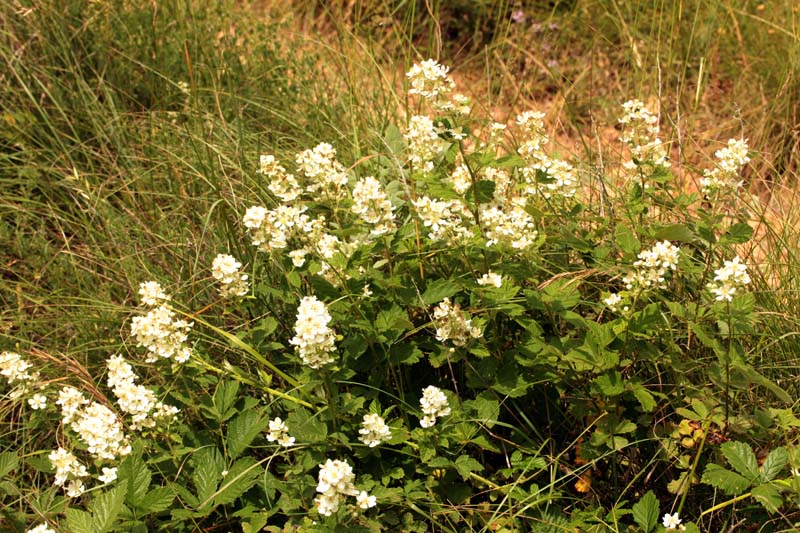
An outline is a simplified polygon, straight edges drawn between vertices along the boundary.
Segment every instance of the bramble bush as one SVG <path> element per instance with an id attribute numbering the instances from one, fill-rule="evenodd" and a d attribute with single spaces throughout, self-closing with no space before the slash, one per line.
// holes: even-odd
<path id="1" fill-rule="evenodd" d="M 659 138 L 659 120 L 639 100 L 624 103 L 619 121 L 624 152 L 619 164 L 569 159 L 550 146 L 544 114 L 526 110 L 511 124 L 492 123 L 476 117 L 442 65 L 428 59 L 408 71 L 408 122 L 385 129 L 381 150 L 354 162 L 340 163 L 332 146 L 323 142 L 286 161 L 262 154 L 258 170 L 264 187 L 242 216 L 237 239 L 252 243 L 235 257 L 224 249 L 212 262 L 204 285 L 209 304 L 199 310 L 181 305 L 180 280 L 143 281 L 120 354 L 109 354 L 102 374 L 56 373 L 62 367 L 34 353 L 3 352 L 0 361 L 6 397 L 35 450 L 0 453 L 1 497 L 11 526 L 32 531 L 392 531 L 717 531 L 753 524 L 777 530 L 796 527 L 800 497 L 800 462 L 790 396 L 757 369 L 763 350 L 756 299 L 750 291 L 755 271 L 739 254 L 754 232 L 740 174 L 750 157 L 745 139 L 733 139 L 716 153 L 716 165 L 697 176 L 695 190 L 681 190 L 670 168 L 670 145 Z M 35 436 L 58 425 L 55 442 Z M 751 405 L 753 390 L 763 401 Z"/>

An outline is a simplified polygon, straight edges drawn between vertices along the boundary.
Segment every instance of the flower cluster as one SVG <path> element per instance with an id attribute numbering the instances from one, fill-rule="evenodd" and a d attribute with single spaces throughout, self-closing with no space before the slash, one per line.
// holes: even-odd
<path id="1" fill-rule="evenodd" d="M 130 365 L 119 354 L 108 359 L 106 363 L 108 368 L 107 384 L 113 391 L 120 409 L 132 417 L 131 428 L 135 430 L 154 427 L 158 421 L 163 420 L 174 419 L 179 411 L 175 407 L 166 405 L 156 400 L 155 395 L 152 390 L 135 383 L 136 377 Z"/>
<path id="2" fill-rule="evenodd" d="M 544 146 L 549 143 L 549 139 L 545 132 L 544 121 L 545 114 L 540 112 L 527 111 L 516 116 L 516 123 L 520 131 L 520 135 L 523 140 L 517 151 L 526 162 L 526 166 L 521 169 L 521 173 L 525 181 L 523 191 L 525 195 L 540 194 L 547 199 L 556 197 L 563 198 L 573 198 L 577 192 L 578 181 L 572 166 L 565 161 L 553 158 L 544 151 Z"/>
<path id="3" fill-rule="evenodd" d="M 139 294 L 141 304 L 147 307 L 155 307 L 170 300 L 170 296 L 165 293 L 161 285 L 155 281 L 149 281 L 140 283 L 138 294 Z"/>
<path id="4" fill-rule="evenodd" d="M 472 325 L 471 320 L 468 316 L 461 308 L 459 304 L 452 304 L 449 298 L 445 298 L 433 309 L 433 316 L 436 327 L 436 339 L 442 342 L 449 340 L 456 346 L 463 346 L 468 342 L 470 338 L 478 338 L 482 337 L 482 332 L 479 327 Z"/>
<path id="5" fill-rule="evenodd" d="M 352 212 L 360 216 L 362 220 L 375 226 L 370 232 L 374 235 L 381 235 L 394 230 L 394 217 L 392 205 L 377 179 L 371 176 L 367 176 L 356 183 L 352 193 L 353 199 Z"/>
<path id="6" fill-rule="evenodd" d="M 658 138 L 659 129 L 657 116 L 653 115 L 640 100 L 632 100 L 622 104 L 624 115 L 619 119 L 619 123 L 625 127 L 620 140 L 629 146 L 632 160 L 625 164 L 626 168 L 632 169 L 646 165 L 653 167 L 670 167 L 666 145 Z"/>
<path id="7" fill-rule="evenodd" d="M 491 271 L 490 270 L 487 274 L 483 274 L 482 277 L 477 280 L 478 285 L 484 286 L 489 285 L 498 288 L 502 287 L 502 277 L 499 275 Z"/>
<path id="8" fill-rule="evenodd" d="M 434 169 L 433 159 L 446 147 L 446 142 L 438 136 L 439 134 L 432 121 L 429 117 L 422 115 L 411 116 L 409 122 L 408 129 L 404 135 L 407 144 L 408 160 L 414 166 L 421 169 L 426 172 L 430 172 Z"/>
<path id="9" fill-rule="evenodd" d="M 315 500 L 318 512 L 325 516 L 330 516 L 337 511 L 346 496 L 355 496 L 357 505 L 362 509 L 367 509 L 376 506 L 376 497 L 368 495 L 365 491 L 359 492 L 354 485 L 355 477 L 351 466 L 345 461 L 328 459 L 325 464 L 319 464 L 318 484 L 316 489 L 320 494 Z"/>
<path id="10" fill-rule="evenodd" d="M 295 443 L 295 438 L 289 435 L 288 428 L 285 423 L 281 418 L 277 417 L 274 419 L 270 420 L 268 425 L 269 429 L 267 436 L 267 440 L 270 442 L 277 442 L 280 446 L 289 447 Z"/>
<path id="11" fill-rule="evenodd" d="M 59 448 L 50 453 L 48 458 L 56 471 L 54 484 L 57 486 L 64 486 L 68 496 L 72 498 L 80 496 L 85 490 L 85 485 L 82 479 L 89 476 L 87 469 L 73 454 L 63 448 Z"/>
<path id="12" fill-rule="evenodd" d="M 419 95 L 427 99 L 435 99 L 447 95 L 454 89 L 455 85 L 452 79 L 448 76 L 449 68 L 440 64 L 431 58 L 415 65 L 406 73 L 410 86 L 408 93 L 411 95 Z"/>
<path id="13" fill-rule="evenodd" d="M 336 159 L 336 151 L 329 143 L 321 143 L 312 149 L 305 150 L 296 156 L 296 161 L 298 168 L 308 180 L 306 188 L 307 192 L 314 193 L 320 191 L 324 194 L 333 193 L 336 197 L 348 181 L 348 177 L 343 166 Z"/>
<path id="14" fill-rule="evenodd" d="M 375 413 L 370 413 L 363 416 L 362 426 L 359 430 L 360 437 L 359 438 L 363 443 L 370 447 L 378 446 L 382 442 L 391 439 L 391 430 L 382 417 Z"/>
<path id="15" fill-rule="evenodd" d="M 30 372 L 32 365 L 19 354 L 15 352 L 5 351 L 0 354 L 0 375 L 4 376 L 7 381 L 13 388 L 10 394 L 11 399 L 17 399 L 31 391 L 32 387 L 38 380 L 39 376 L 38 372 Z M 40 394 L 36 394 L 28 402 L 34 410 L 44 407 L 47 398 Z"/>
<path id="16" fill-rule="evenodd" d="M 715 270 L 715 276 L 713 281 L 707 285 L 709 289 L 717 301 L 732 301 L 733 296 L 738 288 L 747 285 L 752 281 L 747 271 L 747 267 L 737 255 L 733 260 L 725 261 L 722 268 Z"/>
<path id="17" fill-rule="evenodd" d="M 262 206 L 253 206 L 248 208 L 243 218 L 243 223 L 250 234 L 252 244 L 262 251 L 267 252 L 286 248 L 290 239 L 294 236 L 312 233 L 316 224 L 305 214 L 306 208 L 301 206 L 280 205 L 271 211 Z"/>
<path id="18" fill-rule="evenodd" d="M 486 240 L 486 246 L 490 247 L 499 244 L 507 245 L 516 250 L 526 250 L 533 246 L 538 238 L 538 234 L 533 218 L 520 205 L 514 205 L 509 208 L 504 208 L 498 205 L 487 204 L 487 207 L 483 207 L 480 212 L 480 221 Z"/>
<path id="19" fill-rule="evenodd" d="M 269 180 L 268 189 L 283 202 L 291 202 L 298 198 L 302 193 L 302 189 L 294 176 L 286 172 L 286 169 L 277 162 L 274 156 L 270 155 L 261 155 L 259 163 L 259 173 L 265 175 Z"/>
<path id="20" fill-rule="evenodd" d="M 432 427 L 436 422 L 437 418 L 450 415 L 451 411 L 447 398 L 443 391 L 432 385 L 423 389 L 423 393 L 420 399 L 420 406 L 424 415 L 420 421 L 420 425 L 424 428 Z"/>
<path id="21" fill-rule="evenodd" d="M 288 342 L 295 346 L 296 351 L 304 363 L 315 370 L 334 361 L 332 353 L 335 349 L 335 332 L 327 326 L 331 322 L 331 317 L 324 303 L 320 301 L 313 295 L 302 299 L 299 306 L 295 328 L 296 335 Z"/>
<path id="22" fill-rule="evenodd" d="M 97 402 L 91 402 L 77 417 L 70 426 L 87 446 L 87 452 L 100 459 L 115 460 L 119 457 L 127 455 L 132 450 L 123 431 L 122 426 L 115 413 L 105 406 Z"/>
<path id="23" fill-rule="evenodd" d="M 193 324 L 182 319 L 175 319 L 175 313 L 164 304 L 148 311 L 146 315 L 133 317 L 131 324 L 131 333 L 139 347 L 145 347 L 149 351 L 145 362 L 154 362 L 159 358 L 173 358 L 177 362 L 182 363 L 188 360 L 192 353 L 191 348 L 185 344 Z"/>
<path id="24" fill-rule="evenodd" d="M 680 249 L 666 240 L 657 243 L 649 250 L 644 251 L 638 254 L 638 260 L 633 263 L 635 270 L 627 275 L 622 279 L 627 289 L 631 291 L 634 287 L 646 289 L 653 287 L 661 288 L 665 287 L 665 276 L 671 270 L 676 270 Z"/>
<path id="25" fill-rule="evenodd" d="M 241 263 L 231 256 L 227 254 L 218 254 L 212 262 L 212 276 L 222 284 L 219 290 L 220 295 L 224 298 L 228 298 L 246 295 L 249 289 L 248 279 L 248 275 L 240 272 Z"/>
<path id="26" fill-rule="evenodd" d="M 749 162 L 747 141 L 743 139 L 730 139 L 726 147 L 716 151 L 717 165 L 713 170 L 704 170 L 704 177 L 700 179 L 700 185 L 703 193 L 709 195 L 718 191 L 735 190 L 741 187 L 743 182 L 739 178 L 739 174 L 743 166 Z"/>
<path id="27" fill-rule="evenodd" d="M 464 226 L 464 219 L 468 214 L 466 208 L 463 203 L 457 200 L 438 200 L 425 196 L 411 202 L 417 213 L 422 222 L 424 227 L 429 228 L 428 238 L 434 241 L 444 240 L 451 245 L 471 236 L 471 232 Z"/>

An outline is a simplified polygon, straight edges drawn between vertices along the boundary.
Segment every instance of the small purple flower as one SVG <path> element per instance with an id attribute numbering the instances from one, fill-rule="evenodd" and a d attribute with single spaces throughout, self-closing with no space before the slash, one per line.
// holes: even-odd
<path id="1" fill-rule="evenodd" d="M 511 13 L 511 19 L 516 23 L 521 23 L 525 22 L 526 18 L 527 18 L 523 10 L 519 9 L 516 10 Z"/>

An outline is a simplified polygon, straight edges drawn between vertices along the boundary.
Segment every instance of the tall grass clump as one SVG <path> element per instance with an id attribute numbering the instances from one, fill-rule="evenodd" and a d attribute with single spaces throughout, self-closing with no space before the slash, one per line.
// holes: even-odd
<path id="1" fill-rule="evenodd" d="M 641 101 L 652 87 L 629 87 L 632 98 L 608 98 L 606 125 L 573 121 L 568 128 L 590 140 L 573 150 L 554 116 L 531 104 L 498 117 L 436 60 L 414 61 L 418 36 L 405 35 L 409 70 L 397 76 L 376 49 L 340 25 L 333 45 L 319 37 L 298 37 L 286 27 L 229 3 L 77 3 L 3 7 L 4 110 L 2 132 L 3 327 L 0 348 L 0 522 L 11 531 L 354 531 L 791 531 L 800 527 L 800 455 L 797 444 L 793 271 L 794 232 L 777 223 L 749 178 L 768 169 L 744 121 L 738 132 L 688 163 L 682 145 L 704 134 Z M 501 54 L 500 40 L 523 25 L 525 10 L 492 32 L 488 52 Z M 550 10 L 553 17 L 609 4 L 576 2 Z M 408 11 L 401 20 L 416 29 L 418 15 Z M 499 6 L 480 25 L 512 8 Z"/>

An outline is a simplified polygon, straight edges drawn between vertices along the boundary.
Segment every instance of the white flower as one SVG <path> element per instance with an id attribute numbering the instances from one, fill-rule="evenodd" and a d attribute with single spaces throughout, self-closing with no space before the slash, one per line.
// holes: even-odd
<path id="1" fill-rule="evenodd" d="M 270 442 L 277 442 L 280 446 L 289 447 L 295 443 L 295 438 L 290 436 L 288 432 L 288 428 L 285 423 L 281 418 L 277 417 L 269 421 L 269 431 L 266 439 Z"/>
<path id="2" fill-rule="evenodd" d="M 74 388 L 69 386 L 65 386 L 61 390 L 56 404 L 61 406 L 62 420 L 63 424 L 70 424 L 76 417 L 84 405 L 88 405 L 89 401 L 81 392 Z"/>
<path id="3" fill-rule="evenodd" d="M 131 333 L 140 347 L 146 347 L 149 352 L 145 362 L 154 362 L 159 358 L 173 358 L 181 364 L 190 358 L 192 352 L 190 348 L 184 344 L 188 338 L 188 333 L 194 324 L 181 319 L 174 320 L 175 313 L 163 305 L 150 310 L 145 316 L 134 316 L 131 322 Z"/>
<path id="4" fill-rule="evenodd" d="M 732 301 L 733 296 L 738 288 L 750 284 L 751 280 L 746 267 L 737 254 L 732 261 L 725 261 L 722 268 L 715 270 L 715 274 L 714 281 L 708 284 L 709 289 L 715 296 L 717 301 Z"/>
<path id="5" fill-rule="evenodd" d="M 433 171 L 433 165 L 432 160 L 444 149 L 446 142 L 439 137 L 432 120 L 426 116 L 419 115 L 410 117 L 408 129 L 404 136 L 407 142 L 408 158 L 409 162 L 427 172 Z"/>
<path id="6" fill-rule="evenodd" d="M 489 285 L 499 288 L 502 286 L 502 277 L 499 275 L 491 271 L 490 270 L 487 274 L 483 274 L 482 277 L 477 280 L 478 285 L 484 286 Z"/>
<path id="7" fill-rule="evenodd" d="M 288 254 L 291 259 L 293 264 L 297 269 L 303 266 L 305 262 L 305 256 L 309 252 L 305 249 L 300 249 L 291 251 Z"/>
<path id="8" fill-rule="evenodd" d="M 427 237 L 433 241 L 444 240 L 451 244 L 456 243 L 469 237 L 471 233 L 464 225 L 464 218 L 468 215 L 467 210 L 463 203 L 457 200 L 436 200 L 424 195 L 411 203 L 425 227 L 430 229 Z"/>
<path id="9" fill-rule="evenodd" d="M 419 424 L 424 428 L 428 428 L 434 425 L 438 417 L 448 416 L 451 412 L 447 397 L 440 389 L 432 385 L 423 389 L 423 394 L 420 400 L 421 409 L 424 415 Z"/>
<path id="10" fill-rule="evenodd" d="M 679 517 L 678 513 L 670 514 L 668 513 L 663 516 L 662 523 L 665 528 L 669 530 L 676 530 L 681 523 L 681 519 Z"/>
<path id="11" fill-rule="evenodd" d="M 622 297 L 616 293 L 612 293 L 607 297 L 602 300 L 612 311 L 617 312 L 617 305 L 622 301 Z"/>
<path id="12" fill-rule="evenodd" d="M 625 276 L 623 280 L 628 290 L 638 287 L 647 289 L 653 287 L 664 288 L 666 281 L 665 276 L 671 270 L 676 270 L 680 251 L 678 247 L 665 240 L 654 245 L 650 250 L 646 250 L 638 254 L 638 259 L 633 265 L 636 270 Z"/>
<path id="13" fill-rule="evenodd" d="M 31 409 L 35 410 L 44 409 L 46 406 L 47 401 L 47 397 L 42 394 L 34 394 L 32 398 L 28 399 L 28 403 Z"/>
<path id="14" fill-rule="evenodd" d="M 354 485 L 355 477 L 351 466 L 345 461 L 328 459 L 325 464 L 319 464 L 318 484 L 316 490 L 321 494 L 315 500 L 318 512 L 322 515 L 329 516 L 338 510 L 341 502 L 347 496 L 355 496 L 359 494 Z"/>
<path id="15" fill-rule="evenodd" d="M 224 298 L 228 298 L 246 295 L 249 289 L 248 276 L 240 271 L 241 263 L 231 256 L 227 254 L 218 254 L 212 262 L 212 276 L 223 285 L 219 289 L 220 295 Z"/>
<path id="16" fill-rule="evenodd" d="M 304 151 L 296 155 L 296 162 L 299 169 L 308 179 L 307 191 L 312 193 L 320 191 L 324 194 L 333 193 L 338 196 L 342 187 L 347 184 L 348 178 L 344 168 L 336 159 L 336 151 L 329 143 L 321 143 L 312 149 Z"/>
<path id="17" fill-rule="evenodd" d="M 68 497 L 73 498 L 79 497 L 85 490 L 85 486 L 83 482 L 79 479 L 72 479 L 66 487 L 66 493 Z"/>
<path id="18" fill-rule="evenodd" d="M 372 507 L 376 506 L 376 497 L 371 495 L 364 491 L 361 491 L 356 497 L 356 502 L 359 507 L 364 510 L 368 509 Z"/>
<path id="19" fill-rule="evenodd" d="M 353 199 L 352 212 L 360 216 L 362 220 L 375 227 L 370 232 L 374 235 L 380 235 L 394 230 L 394 219 L 393 208 L 378 180 L 371 176 L 367 176 L 356 183 L 352 193 Z"/>
<path id="20" fill-rule="evenodd" d="M 56 533 L 55 530 L 51 529 L 47 523 L 45 523 L 26 530 L 26 533 Z"/>
<path id="21" fill-rule="evenodd" d="M 100 459 L 114 460 L 119 456 L 127 455 L 132 450 L 123 431 L 122 425 L 115 414 L 105 406 L 94 401 L 85 409 L 81 413 L 76 420 L 71 423 L 71 427 L 86 445 L 89 453 Z"/>
<path id="22" fill-rule="evenodd" d="M 107 383 L 117 399 L 117 403 L 122 411 L 132 416 L 131 428 L 135 430 L 154 427 L 158 420 L 174 418 L 178 412 L 177 408 L 163 404 L 157 400 L 153 391 L 135 383 L 136 377 L 132 368 L 119 354 L 106 360 L 108 371 Z"/>
<path id="23" fill-rule="evenodd" d="M 631 100 L 623 104 L 624 115 L 619 119 L 619 123 L 627 127 L 620 138 L 630 149 L 632 160 L 626 164 L 626 168 L 634 168 L 644 165 L 670 167 L 667 149 L 658 136 L 659 131 L 658 118 L 650 112 L 640 100 Z"/>
<path id="24" fill-rule="evenodd" d="M 449 298 L 446 298 L 436 306 L 433 311 L 433 316 L 436 327 L 436 339 L 442 342 L 449 340 L 456 346 L 464 346 L 469 340 L 482 337 L 482 331 L 478 327 L 473 325 L 471 320 L 466 313 L 462 311 L 459 304 L 452 304 Z"/>
<path id="25" fill-rule="evenodd" d="M 429 59 L 414 65 L 406 74 L 410 85 L 409 94 L 417 94 L 425 98 L 436 98 L 447 95 L 455 87 L 455 83 L 448 76 L 449 67 L 443 66 L 433 59 Z"/>
<path id="26" fill-rule="evenodd" d="M 148 281 L 140 283 L 138 294 L 140 297 L 141 304 L 148 307 L 154 307 L 169 300 L 171 298 L 164 291 L 160 284 L 156 281 Z"/>
<path id="27" fill-rule="evenodd" d="M 19 353 L 5 351 L 0 354 L 0 375 L 4 376 L 11 385 L 17 382 L 21 382 L 34 380 L 36 376 L 31 374 L 28 370 L 33 366 L 23 358 Z"/>
<path id="28" fill-rule="evenodd" d="M 359 440 L 370 447 L 378 446 L 382 442 L 391 439 L 391 430 L 382 417 L 374 413 L 370 413 L 363 416 L 362 426 L 359 430 L 360 435 Z"/>
<path id="29" fill-rule="evenodd" d="M 113 482 L 117 479 L 117 468 L 111 468 L 103 467 L 102 470 L 103 474 L 97 478 L 101 483 L 106 484 Z"/>
<path id="30" fill-rule="evenodd" d="M 289 342 L 294 345 L 296 351 L 304 363 L 312 368 L 317 369 L 334 361 L 332 354 L 335 350 L 335 332 L 327 326 L 332 319 L 324 303 L 319 301 L 314 295 L 302 299 L 299 306 L 295 328 L 296 335 Z"/>
<path id="31" fill-rule="evenodd" d="M 85 466 L 70 452 L 62 448 L 51 452 L 48 457 L 53 467 L 56 471 L 54 484 L 57 486 L 62 486 L 70 479 L 89 476 Z"/>

